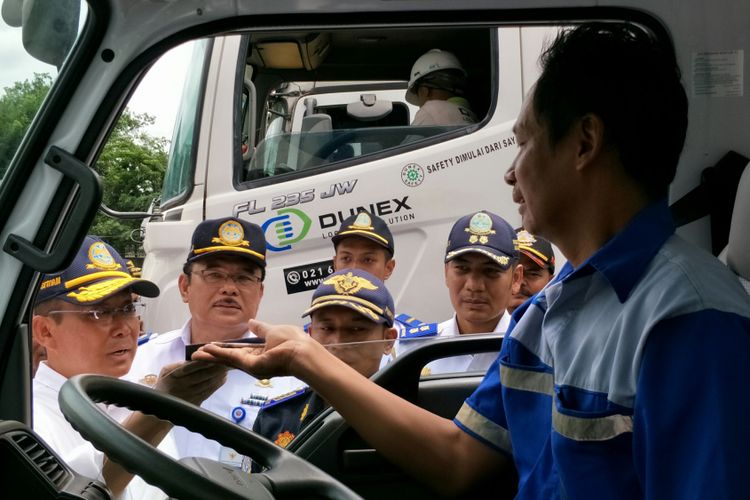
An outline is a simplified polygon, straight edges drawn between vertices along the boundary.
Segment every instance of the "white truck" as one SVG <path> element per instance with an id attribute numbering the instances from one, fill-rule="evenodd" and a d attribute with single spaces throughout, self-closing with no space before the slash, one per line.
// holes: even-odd
<path id="1" fill-rule="evenodd" d="M 527 26 L 423 29 L 418 38 L 411 28 L 382 30 L 358 28 L 287 33 L 270 31 L 197 40 L 184 86 L 159 211 L 144 223 L 144 276 L 158 283 L 162 292 L 144 316 L 147 329 L 158 332 L 178 327 L 189 315 L 177 292 L 177 279 L 188 250 L 192 230 L 201 220 L 232 215 L 257 223 L 264 229 L 268 244 L 268 270 L 259 318 L 272 322 L 296 322 L 321 278 L 332 272 L 333 247 L 330 240 L 345 217 L 363 208 L 385 219 L 394 234 L 396 269 L 388 284 L 398 309 L 426 321 L 441 321 L 453 314 L 443 280 L 444 248 L 451 225 L 461 216 L 478 209 L 494 211 L 515 225 L 521 224 L 503 175 L 515 156 L 516 146 L 512 128 L 524 95 L 537 76 L 537 60 L 545 40 L 560 28 Z M 471 126 L 411 127 L 417 108 L 404 100 L 410 65 L 422 53 L 434 47 L 455 52 L 469 74 L 469 99 L 481 121 Z"/>

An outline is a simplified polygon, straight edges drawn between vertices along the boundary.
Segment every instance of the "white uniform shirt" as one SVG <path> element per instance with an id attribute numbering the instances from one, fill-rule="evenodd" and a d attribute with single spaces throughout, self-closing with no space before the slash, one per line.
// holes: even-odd
<path id="1" fill-rule="evenodd" d="M 241 399 L 252 396 L 273 397 L 304 387 L 304 383 L 293 377 L 281 377 L 259 380 L 239 370 L 229 370 L 225 384 L 202 403 L 203 408 L 227 419 L 237 421 L 232 418 L 233 409 L 240 407 L 245 411 L 245 417 L 238 423 L 244 428 L 251 429 L 260 407 L 241 403 Z M 163 366 L 185 360 L 185 346 L 191 343 L 190 320 L 181 329 L 162 334 L 139 347 L 133 364 L 125 379 L 147 385 L 144 379 L 147 375 L 158 375 Z M 242 460 L 234 451 L 198 434 L 176 426 L 170 433 L 174 440 L 177 450 L 176 458 L 193 457 L 203 457 L 238 466 Z M 255 336 L 248 331 L 244 336 Z"/>
<path id="2" fill-rule="evenodd" d="M 61 459 L 77 473 L 89 478 L 104 482 L 101 472 L 104 455 L 78 433 L 65 418 L 60 409 L 58 402 L 58 394 L 67 378 L 50 368 L 44 360 L 40 364 L 33 380 L 33 412 L 34 430 Z M 164 499 L 166 494 L 135 476 L 118 499 Z M 110 405 L 99 405 L 114 419 L 121 423 L 130 413 L 128 409 Z M 167 437 L 158 448 L 167 453 L 174 450 Z"/>
<path id="3" fill-rule="evenodd" d="M 427 364 L 423 372 L 424 375 L 430 375 L 448 373 L 460 373 L 468 371 L 486 371 L 492 363 L 498 357 L 498 352 L 489 352 L 487 353 L 482 353 L 449 357 L 433 361 Z M 437 337 L 447 337 L 459 335 L 459 329 L 457 323 L 455 313 L 452 318 L 439 324 Z M 510 321 L 510 316 L 506 311 L 501 318 L 493 331 L 495 333 L 505 333 Z"/>
<path id="4" fill-rule="evenodd" d="M 420 126 L 443 125 L 447 126 L 456 125 L 469 125 L 477 122 L 477 116 L 472 112 L 466 99 L 459 97 L 453 97 L 446 100 L 430 100 L 425 102 L 417 112 L 411 125 L 416 126 Z"/>

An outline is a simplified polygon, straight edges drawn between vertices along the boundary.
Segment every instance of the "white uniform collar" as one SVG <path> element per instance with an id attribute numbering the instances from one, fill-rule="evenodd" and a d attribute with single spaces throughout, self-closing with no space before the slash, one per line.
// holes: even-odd
<path id="1" fill-rule="evenodd" d="M 34 378 L 38 382 L 56 391 L 60 390 L 62 386 L 68 379 L 50 367 L 48 365 L 46 361 L 41 361 Z"/>
<path id="2" fill-rule="evenodd" d="M 511 319 L 510 315 L 506 310 L 503 314 L 498 322 L 495 327 L 492 333 L 505 333 L 509 325 Z M 459 330 L 457 322 L 457 317 L 455 312 L 452 318 L 446 327 L 446 328 L 442 334 L 446 336 L 452 336 L 459 335 Z"/>

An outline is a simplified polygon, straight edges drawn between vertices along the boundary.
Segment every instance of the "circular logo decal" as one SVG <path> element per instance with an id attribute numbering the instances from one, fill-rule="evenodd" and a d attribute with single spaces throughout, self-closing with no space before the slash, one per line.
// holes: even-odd
<path id="1" fill-rule="evenodd" d="M 415 187 L 420 185 L 424 179 L 424 171 L 421 166 L 415 163 L 410 163 L 403 167 L 401 173 L 401 179 L 404 184 L 410 187 Z"/>

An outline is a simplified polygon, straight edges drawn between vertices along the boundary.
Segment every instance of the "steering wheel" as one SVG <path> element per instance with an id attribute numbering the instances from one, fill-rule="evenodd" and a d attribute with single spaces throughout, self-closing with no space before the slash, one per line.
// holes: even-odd
<path id="1" fill-rule="evenodd" d="M 173 497 L 191 499 L 221 498 L 228 499 L 290 498 L 311 495 L 336 499 L 360 499 L 358 495 L 341 483 L 312 465 L 261 436 L 203 409 L 167 394 L 126 381 L 99 375 L 80 375 L 70 378 L 61 388 L 59 402 L 62 412 L 76 430 L 111 459 Z M 184 459 L 179 462 L 153 447 L 125 429 L 103 411 L 96 403 L 116 404 L 166 420 L 228 446 L 268 468 L 266 472 L 249 475 L 239 470 L 208 459 Z M 190 461 L 194 464 L 192 469 L 183 463 Z"/>
<path id="2" fill-rule="evenodd" d="M 343 145 L 353 140 L 357 135 L 355 131 L 348 131 L 337 135 L 320 146 L 312 155 L 310 159 L 304 168 L 309 168 L 317 165 L 326 160 L 338 149 Z"/>

